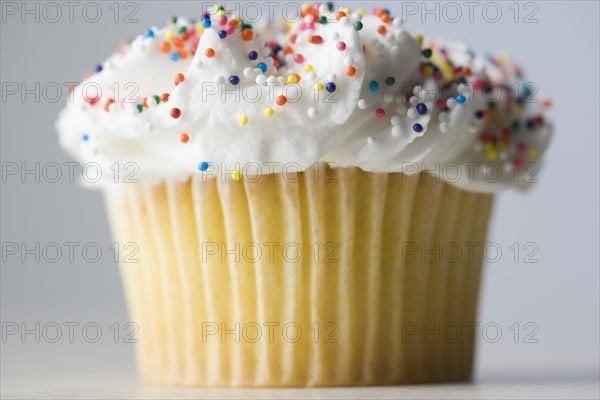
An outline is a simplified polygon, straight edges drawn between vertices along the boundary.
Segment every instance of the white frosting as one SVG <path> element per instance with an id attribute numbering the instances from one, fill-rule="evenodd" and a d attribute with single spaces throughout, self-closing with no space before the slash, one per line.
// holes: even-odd
<path id="1" fill-rule="evenodd" d="M 487 109 L 486 92 L 472 89 L 474 79 L 506 83 L 509 66 L 476 59 L 462 43 L 438 41 L 425 42 L 425 47 L 444 48 L 452 64 L 470 68 L 472 72 L 463 85 L 450 91 L 449 109 L 442 111 L 436 104 L 445 90 L 438 80 L 422 71 L 421 45 L 403 29 L 398 19 L 386 24 L 374 15 L 362 18 L 363 30 L 354 27 L 361 15 L 353 14 L 336 21 L 330 17 L 328 24 L 313 23 L 311 15 L 293 26 L 286 35 L 272 26 L 254 32 L 252 40 L 242 40 L 239 27 L 222 40 L 218 32 L 227 28 L 216 14 L 211 17 L 212 26 L 184 41 L 182 48 L 188 51 L 197 44 L 196 54 L 174 62 L 160 50 L 160 43 L 169 39 L 182 25 L 189 31 L 196 28 L 184 18 L 162 29 L 152 28 L 153 37 L 138 36 L 130 45 L 110 57 L 103 65 L 103 70 L 93 75 L 75 89 L 73 99 L 61 113 L 57 125 L 62 146 L 82 162 L 97 162 L 106 169 L 133 161 L 139 168 L 138 176 L 148 180 L 169 178 L 184 179 L 199 171 L 199 163 L 204 162 L 223 171 L 244 170 L 247 165 L 259 166 L 259 173 L 281 172 L 290 166 L 303 171 L 317 162 L 327 162 L 341 166 L 357 166 L 367 171 L 416 173 L 426 168 L 451 183 L 471 191 L 494 192 L 509 186 L 523 186 L 528 175 L 511 173 L 527 167 L 528 162 L 541 155 L 550 138 L 550 127 L 543 122 L 527 129 L 527 122 L 541 113 L 536 104 L 526 104 L 521 115 L 516 115 L 507 98 L 498 100 L 492 117 L 487 120 L 476 118 L 476 111 Z M 503 147 L 481 143 L 482 131 L 498 137 L 503 128 L 519 119 L 521 128 L 512 130 L 510 142 Z M 292 55 L 279 50 L 276 57 L 285 64 L 278 69 L 266 43 L 273 41 L 292 48 Z M 335 82 L 335 92 L 315 91 L 315 83 L 326 85 Z M 97 103 L 91 104 L 84 98 L 94 96 L 96 84 L 103 94 Z M 170 92 L 169 101 L 156 104 L 151 96 Z M 286 84 L 286 78 L 296 73 L 302 79 L 296 84 Z M 119 98 L 105 110 L 106 101 L 115 96 L 117 86 Z M 422 102 L 428 111 L 420 116 L 415 107 Z M 280 107 L 275 100 L 283 94 L 289 101 Z M 136 108 L 143 97 L 148 97 L 142 113 Z M 175 86 L 174 79 L 179 72 L 186 79 Z M 137 93 L 127 102 L 122 96 L 137 89 Z M 181 117 L 171 117 L 172 108 L 180 109 Z M 465 102 L 457 105 L 454 97 L 463 94 Z M 237 86 L 229 82 L 232 75 L 240 77 Z M 257 60 L 249 60 L 250 51 L 258 52 Z M 189 135 L 189 142 L 179 141 L 182 133 Z M 350 65 L 356 70 L 352 77 L 346 73 Z M 308 43 L 318 35 L 323 43 Z M 423 129 L 418 133 L 412 128 L 417 122 Z M 214 49 L 214 58 L 207 57 L 207 49 Z M 256 67 L 263 62 L 267 68 L 265 73 Z M 516 157 L 524 166 L 514 169 Z M 264 114 L 270 107 L 274 112 L 271 117 Z M 384 25 L 387 32 L 378 32 Z M 379 85 L 374 92 L 373 81 Z"/>

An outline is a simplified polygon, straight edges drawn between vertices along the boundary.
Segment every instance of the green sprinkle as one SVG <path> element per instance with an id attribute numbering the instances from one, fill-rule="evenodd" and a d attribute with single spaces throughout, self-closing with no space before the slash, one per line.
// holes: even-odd
<path id="1" fill-rule="evenodd" d="M 188 29 L 184 26 L 183 26 L 179 28 L 178 31 L 181 34 L 186 32 L 187 30 Z"/>
<path id="2" fill-rule="evenodd" d="M 160 96 L 156 95 L 153 96 L 153 97 L 156 101 L 157 104 L 160 104 L 161 99 Z"/>
<path id="3" fill-rule="evenodd" d="M 176 18 L 178 17 L 173 16 L 175 17 L 171 17 L 171 19 L 170 19 L 173 24 L 176 24 L 178 19 Z"/>
<path id="4" fill-rule="evenodd" d="M 143 106 L 141 104 L 137 104 L 139 105 L 136 105 L 136 107 L 140 114 L 143 110 Z"/>
<path id="5" fill-rule="evenodd" d="M 422 50 L 422 55 L 426 58 L 430 58 L 432 55 L 432 50 L 430 49 L 426 49 Z"/>
<path id="6" fill-rule="evenodd" d="M 358 31 L 362 30 L 363 26 L 362 22 L 358 21 L 354 24 L 354 29 Z"/>
<path id="7" fill-rule="evenodd" d="M 320 17 L 319 18 L 319 23 L 321 24 L 325 24 L 329 21 L 327 21 L 327 17 L 323 16 L 322 16 Z"/>
<path id="8" fill-rule="evenodd" d="M 386 85 L 391 86 L 393 86 L 396 82 L 395 78 L 393 77 L 389 77 L 385 79 L 385 81 Z"/>
<path id="9" fill-rule="evenodd" d="M 327 11 L 332 12 L 334 8 L 334 5 L 330 2 L 329 2 L 325 4 L 325 7 Z"/>

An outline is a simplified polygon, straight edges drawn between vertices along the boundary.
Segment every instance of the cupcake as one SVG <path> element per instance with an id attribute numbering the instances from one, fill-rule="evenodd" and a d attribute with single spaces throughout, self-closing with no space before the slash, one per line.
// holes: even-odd
<path id="1" fill-rule="evenodd" d="M 462 42 L 410 35 L 388 11 L 376 8 L 370 16 L 361 11 L 337 10 L 329 3 L 303 7 L 301 21 L 287 24 L 249 24 L 216 7 L 196 21 L 172 17 L 164 28 L 152 27 L 121 47 L 77 88 L 56 122 L 61 144 L 75 159 L 101 167 L 102 176 L 95 185 L 103 191 L 115 241 L 135 247 L 136 254 L 121 261 L 121 272 L 131 320 L 138 325 L 137 362 L 144 382 L 167 385 L 272 387 L 378 385 L 467 380 L 471 377 L 475 340 L 473 335 L 484 244 L 494 193 L 507 188 L 527 188 L 552 132 L 541 112 L 549 103 L 535 100 L 522 82 L 520 69 L 504 57 L 479 58 Z"/>

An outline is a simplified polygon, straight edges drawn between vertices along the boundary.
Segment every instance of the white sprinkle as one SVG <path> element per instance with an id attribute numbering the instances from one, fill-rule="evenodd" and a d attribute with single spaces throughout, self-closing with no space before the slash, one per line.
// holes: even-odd
<path id="1" fill-rule="evenodd" d="M 337 81 L 337 75 L 334 73 L 332 72 L 327 75 L 327 79 L 329 82 L 333 82 Z"/>
<path id="2" fill-rule="evenodd" d="M 356 12 L 355 12 L 351 14 L 351 17 L 353 21 L 361 21 L 362 19 L 362 15 Z"/>
<path id="3" fill-rule="evenodd" d="M 278 80 L 277 79 L 274 75 L 270 75 L 267 79 L 267 83 L 274 83 Z"/>
<path id="4" fill-rule="evenodd" d="M 346 26 L 350 24 L 350 20 L 347 16 L 345 17 L 341 17 L 339 21 L 340 25 L 345 26 Z"/>
<path id="5" fill-rule="evenodd" d="M 318 76 L 316 72 L 314 71 L 312 71 L 308 73 L 307 77 L 310 82 L 313 82 L 317 80 Z"/>
<path id="6" fill-rule="evenodd" d="M 456 102 L 454 98 L 449 98 L 446 102 L 446 106 L 451 110 L 455 108 L 457 103 Z"/>
<path id="7" fill-rule="evenodd" d="M 286 77 L 280 76 L 278 77 L 277 78 L 277 82 L 281 85 L 285 84 L 286 79 L 284 78 Z"/>
<path id="8" fill-rule="evenodd" d="M 267 77 L 263 74 L 261 74 L 257 76 L 255 82 L 259 85 L 264 85 L 267 81 Z"/>
<path id="9" fill-rule="evenodd" d="M 411 96 L 409 100 L 409 104 L 412 104 L 410 105 L 415 106 L 419 101 L 418 97 L 414 96 Z"/>
<path id="10" fill-rule="evenodd" d="M 108 107 L 109 112 L 112 112 L 110 113 L 117 111 L 118 105 L 117 103 L 111 103 Z"/>
<path id="11" fill-rule="evenodd" d="M 448 124 L 446 122 L 442 122 L 439 127 L 440 131 L 440 132 L 445 133 L 448 131 Z"/>
<path id="12" fill-rule="evenodd" d="M 413 108 L 409 108 L 407 112 L 407 116 L 412 119 L 416 118 L 417 117 L 417 113 L 415 109 Z"/>
<path id="13" fill-rule="evenodd" d="M 401 117 L 398 115 L 396 115 L 391 118 L 391 121 L 390 121 L 393 126 L 399 126 L 401 122 Z"/>
<path id="14" fill-rule="evenodd" d="M 402 130 L 400 126 L 393 126 L 391 132 L 392 136 L 397 137 L 401 136 L 402 132 Z"/>
<path id="15" fill-rule="evenodd" d="M 249 78 L 252 76 L 253 72 L 253 68 L 249 67 L 246 67 L 243 71 L 243 73 L 244 77 Z"/>
<path id="16" fill-rule="evenodd" d="M 215 77 L 215 82 L 218 84 L 223 84 L 225 82 L 225 78 L 222 76 L 219 76 Z"/>
<path id="17" fill-rule="evenodd" d="M 363 110 L 367 108 L 367 103 L 364 99 L 360 99 L 357 104 L 359 109 L 363 109 Z"/>
<path id="18" fill-rule="evenodd" d="M 371 145 L 375 144 L 376 140 L 377 139 L 373 136 L 369 136 L 367 139 L 368 144 Z"/>
<path id="19" fill-rule="evenodd" d="M 262 47 L 258 52 L 260 56 L 264 58 L 270 54 L 270 49 L 266 47 Z"/>
<path id="20" fill-rule="evenodd" d="M 508 152 L 505 150 L 504 150 L 500 152 L 499 155 L 500 160 L 505 161 L 508 157 Z"/>
<path id="21" fill-rule="evenodd" d="M 446 112 L 441 112 L 438 116 L 438 120 L 441 122 L 445 122 L 449 120 L 448 115 Z"/>
<path id="22" fill-rule="evenodd" d="M 153 124 L 149 123 L 146 123 L 145 125 L 145 129 L 148 131 L 152 131 L 154 128 Z"/>
<path id="23" fill-rule="evenodd" d="M 393 45 L 390 50 L 392 55 L 397 55 L 399 52 L 400 51 L 399 46 L 395 45 Z"/>
<path id="24" fill-rule="evenodd" d="M 387 103 L 392 103 L 394 100 L 394 96 L 391 94 L 385 94 L 384 97 L 384 102 Z"/>
<path id="25" fill-rule="evenodd" d="M 388 32 L 385 37 L 386 41 L 391 42 L 393 41 L 395 36 L 394 37 L 394 33 L 390 32 Z"/>
<path id="26" fill-rule="evenodd" d="M 318 110 L 314 107 L 310 107 L 308 110 L 308 114 L 310 118 L 315 118 L 317 116 L 318 112 Z"/>
<path id="27" fill-rule="evenodd" d="M 400 27 L 404 24 L 402 24 L 402 20 L 398 17 L 397 17 L 393 19 L 392 23 L 394 27 Z"/>

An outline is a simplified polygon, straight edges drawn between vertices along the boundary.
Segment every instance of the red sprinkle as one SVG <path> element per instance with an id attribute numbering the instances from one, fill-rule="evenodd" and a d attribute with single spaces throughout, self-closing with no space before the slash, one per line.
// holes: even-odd
<path id="1" fill-rule="evenodd" d="M 161 101 L 164 103 L 168 102 L 169 100 L 169 95 L 168 93 L 164 93 L 161 97 Z"/>
<path id="2" fill-rule="evenodd" d="M 323 43 L 323 39 L 321 36 L 317 35 L 312 36 L 312 35 L 308 37 L 308 39 L 309 43 L 314 44 L 321 44 Z"/>
<path id="3" fill-rule="evenodd" d="M 173 108 L 170 110 L 170 114 L 172 118 L 177 119 L 181 116 L 181 110 L 178 108 Z"/>
<path id="4" fill-rule="evenodd" d="M 375 114 L 377 118 L 383 118 L 385 115 L 385 110 L 381 108 L 377 108 L 379 109 L 376 109 Z"/>

